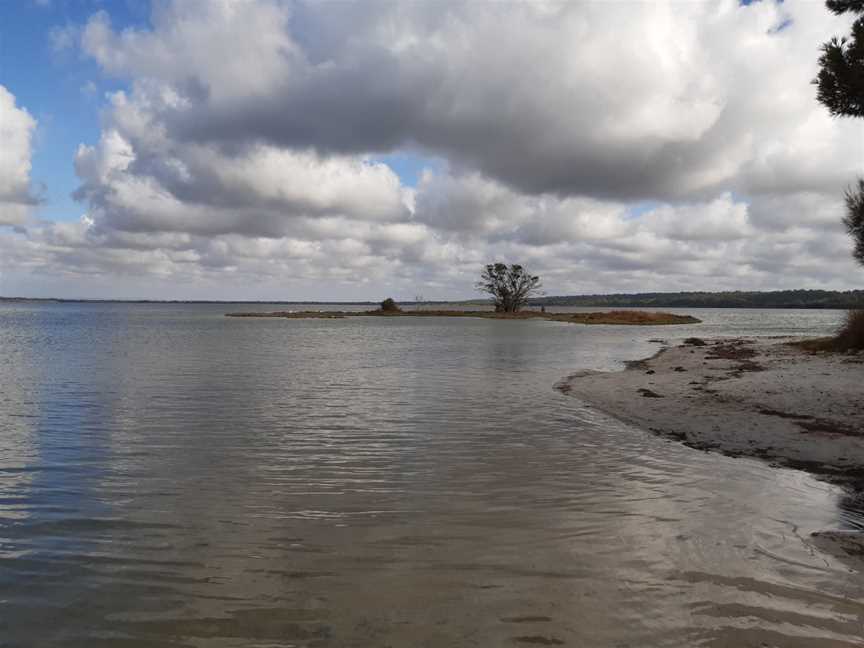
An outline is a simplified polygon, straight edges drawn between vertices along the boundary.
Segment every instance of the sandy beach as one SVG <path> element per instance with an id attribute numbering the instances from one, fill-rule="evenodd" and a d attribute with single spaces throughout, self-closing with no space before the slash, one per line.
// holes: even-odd
<path id="1" fill-rule="evenodd" d="M 606 373 L 589 371 L 573 374 L 557 384 L 559 389 L 613 416 L 700 449 L 714 450 L 733 456 L 754 456 L 782 465 L 807 469 L 833 482 L 864 490 L 864 402 L 861 398 L 861 386 L 864 381 L 864 355 L 830 354 L 810 354 L 788 344 L 789 340 L 722 339 L 705 341 L 704 345 L 684 344 L 664 348 L 650 359 L 632 362 L 625 371 Z"/>
<path id="2" fill-rule="evenodd" d="M 720 452 L 726 455 L 756 457 L 776 465 L 804 469 L 832 483 L 840 484 L 859 496 L 864 490 L 864 402 L 861 398 L 861 387 L 864 382 L 864 354 L 812 354 L 790 345 L 791 339 L 741 339 L 693 340 L 665 347 L 649 359 L 629 363 L 627 369 L 616 372 L 583 371 L 567 377 L 556 388 L 609 415 L 698 449 Z M 817 546 L 849 556 L 864 555 L 864 542 L 859 534 L 825 532 L 813 535 Z"/>

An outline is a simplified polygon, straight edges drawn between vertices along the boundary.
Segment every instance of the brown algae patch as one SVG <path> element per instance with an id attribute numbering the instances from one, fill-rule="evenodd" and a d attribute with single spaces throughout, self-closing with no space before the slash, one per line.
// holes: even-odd
<path id="1" fill-rule="evenodd" d="M 514 641 L 525 644 L 542 645 L 562 645 L 565 643 L 561 640 L 553 637 L 548 637 L 537 635 L 530 636 L 515 637 Z"/>
<path id="2" fill-rule="evenodd" d="M 513 623 L 526 623 L 547 622 L 551 622 L 553 618 L 546 616 L 542 616 L 538 615 L 534 616 L 528 615 L 529 616 L 524 616 L 506 617 L 501 619 L 502 622 Z"/>

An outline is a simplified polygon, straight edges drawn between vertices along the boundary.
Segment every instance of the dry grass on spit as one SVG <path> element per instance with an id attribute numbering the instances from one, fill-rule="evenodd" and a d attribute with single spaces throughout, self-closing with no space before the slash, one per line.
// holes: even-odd
<path id="1" fill-rule="evenodd" d="M 231 317 L 282 317 L 292 319 L 315 318 L 336 318 L 370 316 L 393 317 L 475 317 L 491 319 L 518 320 L 534 319 L 585 324 L 632 325 L 661 325 L 699 323 L 698 319 L 690 316 L 659 312 L 620 310 L 604 312 L 570 313 L 550 313 L 533 310 L 525 310 L 515 313 L 502 313 L 489 311 L 423 310 L 401 311 L 403 310 L 389 311 L 380 309 L 372 311 L 350 312 L 341 311 L 321 312 L 316 311 L 260 313 L 227 313 Z"/>
<path id="2" fill-rule="evenodd" d="M 674 323 L 695 323 L 699 321 L 695 318 L 667 313 L 623 310 L 615 310 L 617 311 L 581 313 L 574 314 L 569 317 L 572 321 L 595 324 L 655 325 Z"/>

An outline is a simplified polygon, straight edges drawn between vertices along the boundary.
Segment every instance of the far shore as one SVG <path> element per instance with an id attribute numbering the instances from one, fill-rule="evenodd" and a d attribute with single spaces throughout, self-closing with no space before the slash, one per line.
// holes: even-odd
<path id="1" fill-rule="evenodd" d="M 669 325 L 702 323 L 700 319 L 691 316 L 660 312 L 653 312 L 630 310 L 621 310 L 602 312 L 572 313 L 550 313 L 534 310 L 526 310 L 513 313 L 473 310 L 403 310 L 393 311 L 372 310 L 368 311 L 293 311 L 225 313 L 228 317 L 251 318 L 322 319 L 339 319 L 353 317 L 464 317 L 504 320 L 541 320 L 583 324 L 606 325 Z"/>
<path id="2" fill-rule="evenodd" d="M 756 339 L 743 338 L 706 340 L 690 338 L 683 344 L 665 348 L 649 359 L 631 362 L 625 370 L 614 372 L 581 371 L 558 382 L 557 389 L 606 414 L 694 448 L 736 456 L 755 457 L 775 465 L 805 470 L 822 479 L 846 487 L 856 498 L 864 496 L 864 401 L 861 397 L 861 387 L 864 382 L 864 354 L 810 353 L 792 338 Z M 814 534 L 813 542 L 840 555 L 864 557 L 864 534 L 829 531 Z"/>

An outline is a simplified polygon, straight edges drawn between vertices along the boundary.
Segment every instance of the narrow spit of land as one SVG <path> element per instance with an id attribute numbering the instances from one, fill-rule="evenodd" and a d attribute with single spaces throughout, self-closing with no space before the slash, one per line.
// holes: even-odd
<path id="1" fill-rule="evenodd" d="M 502 313 L 490 311 L 432 310 L 409 310 L 393 311 L 372 310 L 355 312 L 349 311 L 301 311 L 249 312 L 227 313 L 227 317 L 256 318 L 320 319 L 339 319 L 353 317 L 468 317 L 503 320 L 540 320 L 584 324 L 607 325 L 667 325 L 700 323 L 702 321 L 692 316 L 668 313 L 624 310 L 604 312 L 570 313 L 548 313 L 537 311 L 523 311 L 516 313 Z"/>
<path id="2" fill-rule="evenodd" d="M 583 371 L 563 379 L 557 389 L 617 418 L 698 449 L 716 451 L 727 455 L 755 457 L 777 465 L 806 470 L 821 478 L 845 487 L 856 497 L 864 498 L 864 402 L 861 398 L 861 387 L 864 382 L 864 354 L 812 353 L 793 340 L 718 339 L 706 341 L 691 337 L 683 345 L 668 347 L 646 360 L 631 362 L 625 370 L 614 372 Z M 856 568 L 864 572 L 864 535 L 860 532 L 826 531 L 813 534 L 814 543 L 838 555 L 857 558 Z"/>

